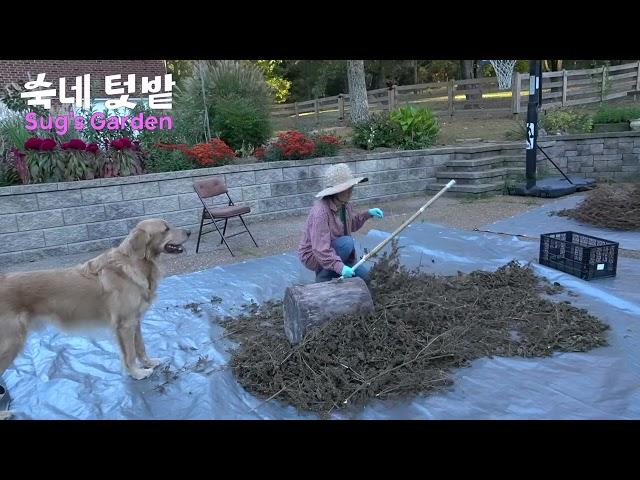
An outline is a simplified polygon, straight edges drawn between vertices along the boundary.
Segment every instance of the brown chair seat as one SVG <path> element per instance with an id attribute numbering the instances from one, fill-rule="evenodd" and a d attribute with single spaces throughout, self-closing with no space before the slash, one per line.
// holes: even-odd
<path id="1" fill-rule="evenodd" d="M 250 207 L 246 206 L 227 206 L 225 207 L 209 208 L 206 214 L 206 218 L 211 218 L 212 215 L 215 218 L 228 218 L 244 214 L 250 213 Z"/>

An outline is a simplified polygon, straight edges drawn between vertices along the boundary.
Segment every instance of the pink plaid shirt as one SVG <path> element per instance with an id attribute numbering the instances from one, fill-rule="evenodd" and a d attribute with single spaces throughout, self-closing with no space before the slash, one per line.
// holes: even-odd
<path id="1" fill-rule="evenodd" d="M 298 248 L 298 256 L 305 267 L 313 271 L 318 271 L 321 267 L 341 274 L 344 265 L 337 253 L 331 247 L 331 242 L 338 237 L 345 235 L 345 229 L 339 215 L 338 208 L 332 201 L 323 198 L 315 202 L 307 219 L 304 232 Z M 371 216 L 367 211 L 354 214 L 351 202 L 345 205 L 346 235 L 350 236 L 352 232 L 359 230 Z M 355 252 L 349 260 L 349 262 L 355 261 Z"/>

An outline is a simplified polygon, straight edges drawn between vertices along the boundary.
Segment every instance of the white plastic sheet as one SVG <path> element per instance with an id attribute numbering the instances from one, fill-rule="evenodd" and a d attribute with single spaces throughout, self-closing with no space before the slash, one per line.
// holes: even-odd
<path id="1" fill-rule="evenodd" d="M 227 366 L 232 345 L 215 318 L 237 312 L 242 304 L 282 298 L 287 284 L 313 282 L 313 274 L 302 267 L 293 253 L 289 253 L 164 279 L 159 287 L 158 298 L 144 318 L 143 333 L 149 354 L 167 360 L 150 378 L 138 382 L 124 375 L 115 341 L 106 334 L 88 336 L 72 335 L 47 327 L 30 335 L 24 351 L 4 376 L 18 419 L 314 419 L 318 416 L 272 401 L 265 403 L 242 389 Z M 354 414 L 339 412 L 332 418 L 387 419 L 614 419 L 640 418 L 640 297 L 636 282 L 640 261 L 620 257 L 617 277 L 588 282 L 536 264 L 537 272 L 572 289 L 579 297 L 560 297 L 592 312 L 610 325 L 609 346 L 582 353 L 564 353 L 541 359 L 485 358 L 475 361 L 470 367 L 454 371 L 454 386 L 448 391 L 401 402 L 375 402 Z M 454 274 L 458 271 L 469 272 L 477 269 L 494 270 L 514 258 L 527 262 L 537 259 L 538 244 L 512 237 L 455 230 L 418 221 L 400 235 L 402 262 L 436 274 Z M 360 250 L 373 247 L 389 233 L 374 230 L 357 242 Z M 157 388 L 166 380 L 161 371 L 166 365 L 178 375 L 161 389 Z M 198 303 L 203 312 L 195 313 L 184 305 Z M 202 356 L 208 357 L 199 370 L 192 367 Z"/>

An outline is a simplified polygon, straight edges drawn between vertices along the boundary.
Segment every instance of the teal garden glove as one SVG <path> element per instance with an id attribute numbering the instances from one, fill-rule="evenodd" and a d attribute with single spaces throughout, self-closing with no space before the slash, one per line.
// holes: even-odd
<path id="1" fill-rule="evenodd" d="M 354 271 L 351 267 L 344 265 L 342 271 L 342 276 L 345 278 L 350 278 L 356 275 Z"/>
<path id="2" fill-rule="evenodd" d="M 373 208 L 369 210 L 368 209 L 368 213 L 373 216 L 379 218 L 383 218 L 384 215 L 382 210 L 378 208 Z"/>

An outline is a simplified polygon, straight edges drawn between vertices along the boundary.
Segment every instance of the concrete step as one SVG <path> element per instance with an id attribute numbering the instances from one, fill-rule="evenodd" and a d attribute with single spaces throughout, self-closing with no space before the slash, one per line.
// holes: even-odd
<path id="1" fill-rule="evenodd" d="M 491 183 L 504 183 L 509 177 L 505 174 L 506 175 L 495 177 L 482 178 L 472 179 L 456 179 L 456 184 L 459 185 L 470 186 L 479 185 L 483 185 Z M 439 177 L 436 183 L 440 183 L 445 184 L 450 180 L 448 177 Z"/>
<path id="2" fill-rule="evenodd" d="M 487 178 L 498 177 L 503 176 L 507 174 L 507 168 L 496 168 L 494 169 L 479 170 L 465 171 L 455 171 L 439 170 L 437 173 L 437 178 L 440 179 L 448 178 L 451 179 L 472 179 Z"/>
<path id="3" fill-rule="evenodd" d="M 471 145 L 467 147 L 458 147 L 456 152 L 454 154 L 454 159 L 467 159 L 494 156 L 511 153 L 515 155 L 519 154 L 524 151 L 524 146 L 523 142 L 497 142 L 480 145 Z"/>
<path id="4" fill-rule="evenodd" d="M 450 196 L 457 196 L 469 194 L 500 193 L 503 191 L 504 186 L 504 182 L 490 182 L 488 183 L 472 185 L 468 184 L 457 184 L 451 187 L 444 195 L 451 194 Z M 447 184 L 438 182 L 427 185 L 427 191 L 430 192 L 437 193 Z"/>
<path id="5" fill-rule="evenodd" d="M 488 157 L 469 159 L 453 159 L 448 161 L 445 165 L 446 168 L 452 170 L 456 170 L 472 168 L 489 165 L 498 164 L 502 164 L 505 160 L 505 156 L 486 156 Z"/>
<path id="6" fill-rule="evenodd" d="M 509 155 L 494 155 L 494 156 L 470 159 L 459 159 L 449 160 L 444 166 L 448 170 L 455 171 L 480 167 L 488 165 L 497 165 L 501 166 L 509 164 L 515 164 L 522 163 L 524 166 L 525 160 L 519 156 Z"/>

